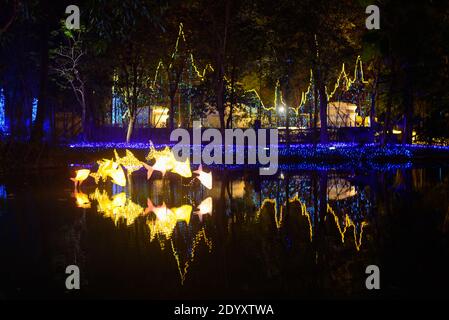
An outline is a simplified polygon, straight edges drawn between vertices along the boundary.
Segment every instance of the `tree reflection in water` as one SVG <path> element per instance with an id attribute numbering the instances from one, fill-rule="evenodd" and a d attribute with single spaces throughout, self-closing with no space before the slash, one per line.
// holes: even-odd
<path id="1" fill-rule="evenodd" d="M 186 183 L 181 179 L 166 179 L 149 182 L 152 193 L 157 194 L 156 201 L 162 204 L 156 206 L 148 197 L 146 207 L 138 204 L 131 199 L 140 199 L 145 196 L 135 184 L 148 187 L 148 183 L 140 175 L 129 182 L 130 187 L 111 194 L 105 189 L 96 188 L 89 196 L 79 191 L 74 194 L 77 206 L 81 208 L 89 208 L 93 205 L 99 214 L 112 220 L 116 226 L 123 224 L 127 226 L 142 222 L 147 228 L 150 242 L 157 240 L 161 250 L 170 249 L 177 264 L 181 283 L 185 281 L 189 266 L 194 262 L 197 245 L 204 244 L 210 253 L 213 247 L 214 238 L 208 236 L 208 229 L 220 228 L 226 223 L 228 236 L 232 235 L 232 228 L 238 219 L 242 219 L 241 224 L 251 228 L 251 224 L 263 224 L 267 218 L 273 222 L 273 232 L 278 232 L 283 229 L 287 219 L 295 219 L 303 225 L 303 230 L 308 232 L 309 243 L 321 235 L 316 229 L 327 228 L 326 224 L 333 223 L 340 236 L 341 243 L 345 243 L 348 231 L 352 229 L 352 240 L 357 251 L 362 247 L 364 229 L 367 225 L 370 206 L 369 197 L 369 188 L 358 188 L 349 181 L 336 175 L 289 175 L 285 177 L 283 173 L 276 179 L 262 181 L 259 185 L 253 181 L 222 179 L 214 183 L 215 187 L 210 191 L 198 184 Z M 169 207 L 166 203 L 175 203 L 179 206 Z"/>

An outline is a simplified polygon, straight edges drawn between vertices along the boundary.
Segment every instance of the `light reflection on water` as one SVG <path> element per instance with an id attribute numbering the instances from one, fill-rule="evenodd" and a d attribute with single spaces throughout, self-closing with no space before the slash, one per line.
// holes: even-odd
<path id="1" fill-rule="evenodd" d="M 261 181 L 260 190 L 256 191 L 251 181 L 238 180 L 216 181 L 214 188 L 210 191 L 192 181 L 188 183 L 180 179 L 162 179 L 147 181 L 141 176 L 129 176 L 128 188 L 119 188 L 114 184 L 103 186 L 103 189 L 97 188 L 88 195 L 80 191 L 74 193 L 76 207 L 87 209 L 93 207 L 101 215 L 112 220 L 116 226 L 123 223 L 128 227 L 136 223 L 141 223 L 147 227 L 148 241 L 157 241 L 162 251 L 169 247 L 177 264 L 181 285 L 186 280 L 189 264 L 194 263 L 196 247 L 204 242 L 210 254 L 213 248 L 213 239 L 207 235 L 210 226 L 203 221 L 205 215 L 225 214 L 228 220 L 228 229 L 232 227 L 232 223 L 235 216 L 232 211 L 232 202 L 239 202 L 245 205 L 246 209 L 243 213 L 243 223 L 250 228 L 252 224 L 260 224 L 263 217 L 274 222 L 274 231 L 282 229 L 286 215 L 302 217 L 301 222 L 304 230 L 308 231 L 310 243 L 314 241 L 314 232 L 321 220 L 333 223 L 340 236 L 342 245 L 349 239 L 353 244 L 354 250 L 359 251 L 362 245 L 364 229 L 368 226 L 368 217 L 370 204 L 368 190 L 354 186 L 350 181 L 334 175 L 321 177 L 320 186 L 326 190 L 324 195 L 320 192 L 320 197 L 313 197 L 313 181 L 309 176 L 294 175 L 286 178 L 282 175 L 277 179 Z M 183 238 L 190 244 L 181 249 L 177 248 L 172 238 L 174 233 Z M 145 198 L 146 187 L 155 198 L 147 198 L 146 203 L 138 204 L 132 200 Z M 214 213 L 213 198 L 216 203 L 225 202 L 222 212 Z M 177 207 L 169 207 L 166 203 L 177 203 Z M 322 204 L 326 210 L 320 213 Z M 104 187 L 109 187 L 113 192 L 107 191 Z M 160 204 L 154 206 L 153 201 Z M 170 194 L 175 197 L 170 200 Z"/>
<path id="2" fill-rule="evenodd" d="M 340 297 L 369 295 L 365 288 L 365 267 L 371 264 L 379 265 L 382 273 L 382 294 L 398 296 L 428 292 L 449 283 L 447 272 L 449 256 L 449 171 L 445 168 L 402 169 L 385 172 L 373 171 L 286 171 L 275 177 L 259 177 L 256 172 L 226 172 L 214 169 L 213 189 L 207 190 L 199 181 L 168 174 L 163 178 L 158 174 L 148 181 L 144 172 L 135 172 L 124 188 L 108 182 L 97 185 L 92 181 L 84 183 L 76 193 L 67 178 L 74 172 L 59 172 L 50 177 L 27 178 L 25 185 L 14 180 L 2 182 L 9 194 L 0 201 L 0 251 L 4 257 L 0 272 L 4 276 L 0 288 L 7 296 L 36 295 L 56 296 L 166 298 L 257 298 Z M 64 290 L 65 266 L 76 263 L 83 272 L 80 293 L 69 293 Z M 29 265 L 38 266 L 29 271 Z M 414 278 L 413 287 L 408 281 Z"/>

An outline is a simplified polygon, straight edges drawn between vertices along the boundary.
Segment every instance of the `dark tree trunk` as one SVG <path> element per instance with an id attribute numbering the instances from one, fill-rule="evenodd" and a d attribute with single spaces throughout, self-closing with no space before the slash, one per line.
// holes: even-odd
<path id="1" fill-rule="evenodd" d="M 170 98 L 169 113 L 170 114 L 169 119 L 169 127 L 170 131 L 173 131 L 174 129 L 174 113 L 175 99 L 175 95 L 174 95 L 171 90 L 170 94 Z"/>
<path id="2" fill-rule="evenodd" d="M 19 0 L 14 0 L 13 3 L 12 13 L 10 14 L 8 18 L 3 25 L 0 25 L 0 36 L 8 30 L 8 29 L 12 24 L 17 16 L 19 3 Z M 5 5 L 1 5 L 3 6 L 2 10 L 7 10 L 7 8 L 5 8 Z"/>
<path id="3" fill-rule="evenodd" d="M 234 63 L 232 68 L 231 75 L 231 88 L 230 107 L 229 116 L 227 120 L 226 127 L 227 128 L 232 128 L 233 126 L 233 114 L 235 101 L 235 87 L 234 89 L 235 83 L 235 65 Z"/>
<path id="4" fill-rule="evenodd" d="M 176 72 L 174 79 L 170 79 L 170 70 L 168 70 L 169 79 L 170 83 L 169 88 L 169 97 L 170 101 L 169 112 L 170 113 L 169 120 L 169 127 L 172 132 L 174 129 L 174 120 L 175 116 L 174 111 L 176 103 L 176 96 L 178 89 L 179 85 L 179 81 L 180 81 L 183 68 L 182 66 L 181 69 L 176 71 L 175 74 Z"/>
<path id="5" fill-rule="evenodd" d="M 413 128 L 413 119 L 414 107 L 413 90 L 411 77 L 410 70 L 405 69 L 406 75 L 406 79 L 403 90 L 404 115 L 404 121 L 402 139 L 403 144 L 412 144 Z"/>
<path id="6" fill-rule="evenodd" d="M 375 81 L 374 79 L 373 89 L 371 93 L 370 120 L 370 128 L 372 136 L 373 138 L 375 135 L 377 126 L 376 121 L 376 103 L 379 84 L 380 66 L 380 62 L 381 61 L 377 60 L 375 70 L 376 68 Z"/>
<path id="7" fill-rule="evenodd" d="M 225 109 L 224 100 L 224 71 L 223 60 L 220 54 L 219 55 L 217 64 L 219 68 L 217 72 L 216 89 L 216 102 L 218 113 L 219 113 L 220 127 L 222 131 L 224 130 L 226 125 L 225 122 L 225 112 L 224 107 Z"/>
<path id="8" fill-rule="evenodd" d="M 313 141 L 315 145 L 317 144 L 318 140 L 317 130 L 319 113 L 318 102 L 319 98 L 318 89 L 315 83 L 314 88 L 314 104 L 313 127 Z"/>
<path id="9" fill-rule="evenodd" d="M 324 82 L 320 78 L 319 85 L 319 92 L 320 120 L 320 142 L 323 143 L 327 143 L 328 141 L 327 120 L 327 99 L 325 87 Z"/>
<path id="10" fill-rule="evenodd" d="M 322 171 L 320 172 L 319 173 L 319 206 L 320 224 L 324 224 L 326 213 L 327 215 L 327 196 L 328 182 L 328 178 L 327 171 Z"/>
<path id="11" fill-rule="evenodd" d="M 42 9 L 44 14 L 41 33 L 41 41 L 40 39 L 41 46 L 40 55 L 39 84 L 39 88 L 37 112 L 36 119 L 32 130 L 31 139 L 33 141 L 41 143 L 44 137 L 44 123 L 47 112 L 48 96 L 48 83 L 49 61 L 49 34 L 50 30 L 48 18 L 48 12 L 49 6 L 47 0 L 42 1 Z"/>
<path id="12" fill-rule="evenodd" d="M 216 88 L 216 102 L 220 120 L 220 125 L 222 133 L 224 136 L 225 124 L 225 119 L 224 86 L 224 73 L 227 44 L 228 31 L 230 18 L 230 14 L 231 0 L 227 0 L 225 4 L 225 17 L 223 35 L 222 40 L 218 42 L 221 46 L 218 52 L 217 61 L 217 69 Z"/>
<path id="13" fill-rule="evenodd" d="M 286 124 L 286 142 L 288 148 L 290 145 L 290 117 L 289 106 L 287 105 L 285 106 Z M 287 78 L 286 85 L 286 98 L 288 99 L 290 95 L 290 83 L 289 78 Z"/>
<path id="14" fill-rule="evenodd" d="M 395 74 L 396 73 L 392 72 L 392 76 L 388 93 L 388 96 L 386 104 L 386 111 L 384 128 L 383 133 L 383 138 L 382 145 L 386 145 L 390 140 L 391 134 L 391 118 L 393 99 L 393 92 L 395 84 Z"/>

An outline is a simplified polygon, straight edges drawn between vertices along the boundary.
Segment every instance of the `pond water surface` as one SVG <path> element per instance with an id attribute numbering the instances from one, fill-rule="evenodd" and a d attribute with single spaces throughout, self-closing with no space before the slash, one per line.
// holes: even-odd
<path id="1" fill-rule="evenodd" d="M 379 171 L 342 171 L 334 170 L 284 171 L 273 177 L 259 177 L 257 171 L 228 171 L 213 169 L 213 190 L 205 189 L 198 181 L 168 174 L 164 178 L 156 173 L 148 182 L 144 172 L 135 172 L 125 189 L 108 182 L 97 185 L 90 179 L 75 193 L 69 177 L 73 175 L 73 168 L 43 172 L 38 175 L 7 177 L 0 180 L 0 298 L 78 298 L 212 299 L 267 298 L 292 299 L 304 298 L 405 297 L 444 297 L 449 281 L 449 168 L 436 166 L 424 168 L 402 168 Z M 70 291 L 65 288 L 65 267 L 74 264 L 81 270 L 81 291 Z M 378 265 L 381 273 L 381 290 L 373 292 L 365 288 L 365 270 L 368 265 Z M 148 209 L 149 202 L 160 209 L 157 213 Z"/>

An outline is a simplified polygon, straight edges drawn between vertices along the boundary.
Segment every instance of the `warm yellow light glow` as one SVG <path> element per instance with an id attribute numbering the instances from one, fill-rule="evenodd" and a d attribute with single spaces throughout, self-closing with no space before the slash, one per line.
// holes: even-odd
<path id="1" fill-rule="evenodd" d="M 76 175 L 75 178 L 71 178 L 71 180 L 75 183 L 75 187 L 78 185 L 80 185 L 89 177 L 90 171 L 89 169 L 83 169 L 75 171 Z"/>
<path id="2" fill-rule="evenodd" d="M 145 214 L 148 214 L 152 212 L 156 215 L 156 219 L 147 221 L 147 225 L 150 230 L 150 242 L 158 235 L 164 235 L 166 239 L 170 239 L 174 229 L 177 223 L 177 216 L 172 210 L 168 209 L 165 203 L 160 206 L 154 206 L 151 200 L 147 198 L 147 207 L 145 210 Z"/>
<path id="3" fill-rule="evenodd" d="M 107 176 L 111 178 L 113 183 L 122 186 L 126 186 L 126 178 L 122 166 L 112 160 L 105 159 L 97 161 L 99 167 L 96 173 L 92 173 L 91 175 L 95 180 L 98 185 L 100 178 L 104 183 L 107 179 Z"/>
<path id="4" fill-rule="evenodd" d="M 118 194 L 117 194 L 112 197 L 112 203 L 111 201 L 112 208 L 122 207 L 125 206 L 127 198 L 126 195 L 126 193 L 122 192 Z"/>
<path id="5" fill-rule="evenodd" d="M 212 172 L 207 173 L 203 171 L 202 166 L 201 164 L 197 170 L 193 172 L 199 175 L 195 178 L 198 178 L 203 185 L 208 189 L 211 190 L 212 188 Z"/>
<path id="6" fill-rule="evenodd" d="M 140 216 L 144 213 L 144 209 L 139 205 L 133 202 L 129 198 L 128 200 L 124 192 L 114 195 L 111 200 L 106 191 L 100 192 L 98 188 L 90 195 L 90 199 L 96 200 L 98 204 L 97 211 L 107 217 L 113 220 L 116 226 L 120 220 L 125 220 L 127 226 L 128 226 L 134 223 L 136 218 Z"/>
<path id="7" fill-rule="evenodd" d="M 152 167 L 153 171 L 160 171 L 162 174 L 164 176 L 166 172 L 172 170 L 174 165 L 173 160 L 171 156 L 171 151 L 170 154 L 157 157 L 156 161 Z"/>
<path id="8" fill-rule="evenodd" d="M 202 221 L 203 215 L 207 215 L 207 214 L 211 215 L 212 213 L 213 205 L 213 201 L 212 197 L 208 197 L 199 204 L 197 212 L 196 210 L 195 213 L 195 214 L 199 216 L 200 221 Z"/>
<path id="9" fill-rule="evenodd" d="M 360 79 L 361 83 L 365 84 L 369 83 L 364 78 L 363 62 L 359 55 L 356 60 L 354 70 L 354 75 L 352 79 L 346 72 L 346 68 L 344 62 L 342 65 L 341 71 L 337 79 L 332 92 L 328 93 L 326 86 L 326 94 L 329 102 L 330 101 L 343 81 L 344 80 L 345 85 L 343 88 L 344 91 L 348 91 L 351 87 L 358 79 L 358 74 L 360 71 Z M 280 84 L 279 79 L 276 83 L 274 95 L 274 103 L 272 107 L 266 107 L 263 102 L 259 94 L 256 89 L 250 89 L 245 92 L 254 92 L 259 101 L 263 109 L 267 111 L 275 111 L 279 99 L 282 105 L 284 101 L 282 93 L 280 89 Z M 306 90 L 301 92 L 301 101 L 297 107 L 290 106 L 289 108 L 294 111 L 297 116 L 300 110 L 306 103 L 314 83 L 313 71 L 310 68 L 310 77 L 309 84 Z"/>
<path id="10" fill-rule="evenodd" d="M 282 215 L 283 213 L 281 209 L 280 216 L 279 218 L 278 216 L 277 207 L 277 203 L 276 199 L 269 199 L 267 198 L 263 200 L 261 205 L 259 209 L 256 214 L 256 219 L 259 219 L 263 208 L 268 204 L 272 204 L 274 207 L 275 224 L 278 229 L 281 227 L 282 221 Z"/>
<path id="11" fill-rule="evenodd" d="M 173 62 L 178 52 L 179 48 L 180 40 L 181 40 L 185 43 L 187 42 L 185 37 L 184 28 L 182 23 L 180 23 L 179 26 L 178 36 L 175 43 L 174 49 L 171 55 L 171 61 L 167 69 L 171 70 L 173 66 Z M 203 81 L 208 71 L 214 71 L 213 67 L 208 63 L 201 72 L 195 61 L 193 54 L 190 51 L 189 56 L 191 65 L 195 73 L 199 80 Z M 164 64 L 162 60 L 160 60 L 156 69 L 155 74 L 153 78 L 153 81 L 150 87 L 155 89 L 158 76 L 161 69 L 164 68 Z"/>
<path id="12" fill-rule="evenodd" d="M 174 214 L 175 214 L 177 221 L 185 221 L 188 225 L 190 222 L 190 221 L 192 210 L 193 209 L 191 205 L 183 205 L 183 206 L 171 209 Z"/>
<path id="13" fill-rule="evenodd" d="M 154 239 L 156 235 L 164 235 L 166 239 L 170 239 L 176 225 L 178 221 L 184 221 L 189 225 L 192 211 L 192 205 L 184 205 L 180 207 L 170 208 L 172 209 L 167 208 L 166 204 L 164 203 L 160 206 L 155 206 L 150 199 L 147 199 L 147 207 L 144 212 L 146 215 L 152 212 L 156 215 L 156 220 L 150 220 L 146 223 L 150 230 L 150 242 Z"/>
<path id="14" fill-rule="evenodd" d="M 187 159 L 184 162 L 180 161 L 175 161 L 173 168 L 171 171 L 172 172 L 178 174 L 183 177 L 188 178 L 192 177 L 192 172 L 190 166 L 190 162 L 189 158 L 185 158 Z"/>
<path id="15" fill-rule="evenodd" d="M 336 225 L 341 237 L 342 243 L 346 242 L 345 241 L 345 235 L 348 228 L 353 227 L 354 240 L 357 251 L 359 251 L 362 244 L 363 229 L 368 223 L 364 221 L 362 223 L 361 221 L 359 239 L 357 239 L 357 229 L 355 224 L 346 213 L 345 218 L 344 228 L 340 225 L 338 216 L 337 216 L 335 212 L 329 204 L 327 204 L 327 212 L 332 214 L 333 217 Z"/>
<path id="16" fill-rule="evenodd" d="M 125 150 L 126 154 L 124 158 L 120 158 L 116 150 L 114 148 L 115 159 L 116 157 L 116 162 L 120 165 L 124 166 L 128 173 L 128 174 L 132 174 L 132 172 L 136 171 L 142 168 L 142 164 L 140 160 L 137 159 L 131 151 L 127 149 Z"/>
<path id="17" fill-rule="evenodd" d="M 309 237 L 311 242 L 312 242 L 313 236 L 313 227 L 310 214 L 307 210 L 307 208 L 306 204 L 301 201 L 298 195 L 297 195 L 292 199 L 288 201 L 291 203 L 297 202 L 300 206 L 301 210 L 301 215 L 306 217 L 308 222 L 309 228 Z"/>
<path id="18" fill-rule="evenodd" d="M 96 173 L 92 173 L 91 176 L 94 177 L 96 183 L 98 184 L 100 179 L 100 177 L 104 183 L 112 170 L 113 162 L 112 160 L 105 159 L 97 161 L 97 162 L 99 166 L 98 169 Z"/>
<path id="19" fill-rule="evenodd" d="M 326 92 L 328 101 L 330 101 L 334 95 L 341 84 L 341 81 L 344 80 L 345 82 L 344 91 L 348 91 L 352 85 L 356 82 L 358 77 L 357 76 L 358 71 L 360 71 L 361 77 L 361 79 L 360 79 L 363 84 L 367 84 L 368 82 L 369 81 L 365 81 L 364 77 L 363 64 L 362 60 L 360 56 L 358 56 L 356 60 L 354 71 L 354 77 L 351 79 L 345 70 L 345 65 L 343 62 L 342 69 L 332 92 L 330 93 L 327 92 L 327 86 L 326 88 Z"/>
<path id="20" fill-rule="evenodd" d="M 154 206 L 154 205 L 150 199 L 147 199 L 147 207 L 145 210 L 145 214 L 148 214 L 152 212 L 156 215 L 157 219 L 162 220 L 166 220 L 174 216 L 174 214 L 171 210 L 167 208 L 167 207 L 164 201 L 161 206 Z"/>
<path id="21" fill-rule="evenodd" d="M 344 90 L 348 91 L 353 84 L 357 81 L 359 71 L 361 76 L 360 79 L 363 84 L 369 83 L 364 78 L 363 62 L 360 56 L 358 56 L 355 63 L 354 72 L 354 76 L 352 80 L 346 72 L 344 62 L 342 65 L 341 71 L 337 79 L 332 92 L 328 93 L 327 87 L 325 88 L 328 101 L 332 98 L 344 79 L 345 83 Z M 154 89 L 156 86 L 160 71 L 164 69 L 171 70 L 173 66 L 173 62 L 176 57 L 179 50 L 179 46 L 180 42 L 187 43 L 184 31 L 184 26 L 180 22 L 179 27 L 178 36 L 175 42 L 174 49 L 171 55 L 170 54 L 171 59 L 170 63 L 166 69 L 162 60 L 159 61 L 150 87 Z M 207 64 L 201 72 L 200 69 L 195 62 L 192 52 L 188 52 L 191 65 L 199 81 L 204 81 L 207 71 L 215 71 L 211 64 Z M 310 79 L 309 84 L 306 90 L 301 92 L 301 101 L 297 107 L 291 106 L 289 108 L 294 111 L 297 116 L 300 110 L 305 104 L 308 98 L 311 89 L 313 85 L 313 73 L 311 68 L 310 70 Z M 253 92 L 259 101 L 262 108 L 267 111 L 275 111 L 277 103 L 278 97 L 278 91 L 280 87 L 280 83 L 278 79 L 275 88 L 275 101 L 272 107 L 266 107 L 260 95 L 257 90 L 253 88 L 245 91 L 248 92 Z M 284 100 L 281 92 L 279 97 L 282 104 Z M 225 80 L 229 82 L 229 78 L 224 75 Z"/>
<path id="22" fill-rule="evenodd" d="M 147 179 L 150 179 L 153 171 L 160 171 L 164 177 L 166 172 L 171 172 L 187 178 L 192 177 L 192 173 L 190 167 L 190 161 L 187 157 L 185 161 L 177 161 L 172 151 L 169 147 L 167 147 L 160 151 L 157 151 L 154 146 L 150 141 L 150 149 L 148 154 L 145 158 L 149 161 L 155 159 L 155 163 L 151 166 L 145 163 L 142 163 L 147 171 Z"/>
<path id="23" fill-rule="evenodd" d="M 144 210 L 140 205 L 139 205 L 133 202 L 129 199 L 128 199 L 125 205 L 117 207 L 114 210 L 115 217 L 116 219 L 116 224 L 119 219 L 122 219 L 126 221 L 127 226 L 133 225 L 132 224 L 136 221 L 134 220 L 143 214 Z"/>
<path id="24" fill-rule="evenodd" d="M 180 276 L 182 286 L 186 278 L 187 272 L 191 262 L 192 264 L 194 261 L 196 249 L 201 240 L 203 239 L 205 243 L 209 250 L 209 254 L 212 250 L 212 241 L 208 239 L 204 228 L 202 228 L 195 236 L 192 244 L 192 248 L 189 260 L 188 258 L 183 267 L 182 268 L 180 256 L 178 252 L 175 248 L 173 240 L 171 242 L 171 246 L 173 254 L 177 263 L 178 269 Z"/>
<path id="25" fill-rule="evenodd" d="M 339 232 L 341 237 L 342 243 L 344 243 L 346 233 L 349 228 L 353 228 L 354 241 L 357 252 L 360 250 L 362 244 L 363 234 L 364 228 L 369 224 L 363 220 L 360 224 L 360 233 L 357 237 L 357 228 L 355 223 L 346 213 L 344 227 L 341 226 L 338 217 L 332 208 L 328 203 L 327 208 L 327 213 L 331 214 Z M 269 198 L 263 200 L 259 210 L 256 213 L 256 219 L 259 219 L 263 208 L 268 204 L 272 204 L 274 208 L 274 212 L 276 228 L 278 229 L 282 226 L 283 218 L 283 205 L 280 206 L 280 213 L 278 218 L 277 199 L 267 199 Z M 301 210 L 301 215 L 306 217 L 308 222 L 310 242 L 313 238 L 313 226 L 311 216 L 307 211 L 306 205 L 300 199 L 297 195 L 294 198 L 287 200 L 291 203 L 298 202 L 300 206 Z"/>
<path id="26" fill-rule="evenodd" d="M 74 194 L 76 201 L 77 207 L 82 208 L 90 208 L 91 206 L 91 204 L 87 195 L 81 192 L 75 192 Z"/>
<path id="27" fill-rule="evenodd" d="M 119 164 L 118 166 L 115 170 L 111 170 L 110 174 L 109 174 L 112 179 L 112 182 L 118 185 L 123 187 L 126 186 L 126 178 L 123 169 Z"/>

